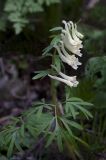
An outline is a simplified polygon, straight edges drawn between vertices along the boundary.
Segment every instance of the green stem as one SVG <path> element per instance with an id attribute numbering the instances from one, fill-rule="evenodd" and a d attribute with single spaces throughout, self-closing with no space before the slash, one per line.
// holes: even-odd
<path id="1" fill-rule="evenodd" d="M 52 102 L 54 105 L 57 105 L 57 92 L 55 87 L 55 83 L 54 80 L 51 79 L 51 90 Z"/>
<path id="2" fill-rule="evenodd" d="M 55 80 L 51 79 L 51 94 L 52 102 L 55 106 L 56 107 L 52 109 L 54 109 L 54 113 L 57 114 L 58 106 L 57 93 L 56 87 L 55 84 Z M 55 50 L 53 55 L 52 58 L 52 64 L 54 64 L 54 59 L 56 52 L 56 50 Z M 53 71 L 52 69 L 52 73 L 53 75 Z"/>
<path id="3" fill-rule="evenodd" d="M 53 103 L 55 107 L 53 107 L 53 109 L 56 119 L 56 123 L 59 123 L 59 126 L 64 129 L 64 128 L 63 124 L 59 121 L 58 120 L 58 116 L 61 116 L 63 113 L 64 115 L 63 110 L 60 106 L 57 98 L 57 92 L 55 84 L 55 80 L 51 79 L 51 91 L 52 103 Z M 77 160 L 72 148 L 72 147 L 67 141 L 67 139 L 65 142 L 67 147 L 69 151 L 69 153 L 72 153 L 70 155 L 72 159 L 73 160 Z M 54 65 L 55 61 L 54 56 L 55 58 L 56 51 L 55 49 L 53 56 L 52 57 L 52 65 Z M 53 74 L 53 69 L 52 72 L 51 74 Z"/>
<path id="4" fill-rule="evenodd" d="M 55 115 L 59 116 L 63 114 L 63 109 L 58 101 L 57 96 L 57 92 L 55 84 L 55 80 L 51 79 L 51 92 L 52 102 L 55 106 L 55 112 L 54 110 Z M 56 50 L 55 50 L 53 55 L 52 58 L 52 65 L 56 64 L 55 63 L 55 58 Z M 55 73 L 54 72 L 53 69 L 51 74 Z M 53 107 L 53 109 L 54 109 L 54 108 Z"/>

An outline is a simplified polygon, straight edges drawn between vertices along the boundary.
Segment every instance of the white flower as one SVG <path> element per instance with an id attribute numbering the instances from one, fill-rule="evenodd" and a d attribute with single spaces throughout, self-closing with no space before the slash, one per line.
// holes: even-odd
<path id="1" fill-rule="evenodd" d="M 71 34 L 71 28 L 72 30 L 72 35 L 75 40 L 76 38 L 76 40 L 81 42 L 80 38 L 81 39 L 83 39 L 84 36 L 79 32 L 77 30 L 77 25 L 75 23 L 74 25 L 72 21 L 70 21 L 66 24 L 68 24 L 70 31 Z M 65 23 L 65 21 L 62 22 Z"/>
<path id="2" fill-rule="evenodd" d="M 76 80 L 76 76 L 71 77 L 64 74 L 65 73 L 59 72 L 59 74 L 62 78 L 55 76 L 49 75 L 47 75 L 53 79 L 57 80 L 64 83 L 69 86 L 72 87 L 76 87 L 77 86 L 79 82 Z"/>
<path id="3" fill-rule="evenodd" d="M 61 37 L 64 44 L 67 49 L 71 52 L 79 56 L 82 56 L 81 52 L 80 54 L 80 49 L 83 47 L 82 42 L 80 39 L 83 38 L 83 35 L 77 31 L 77 27 L 76 25 L 74 26 L 73 22 L 69 21 L 71 22 L 66 23 L 66 21 L 63 21 L 63 22 L 65 25 L 65 29 L 62 30 L 62 32 Z"/>
<path id="4" fill-rule="evenodd" d="M 68 53 L 65 49 L 64 45 L 62 41 L 60 41 L 61 45 L 60 46 L 63 53 L 67 58 L 68 59 L 69 59 L 72 65 L 72 68 L 77 69 L 75 68 L 79 68 L 77 66 L 82 64 L 83 63 L 79 62 L 78 58 L 75 57 L 75 55 L 72 55 L 68 54 Z"/>
<path id="5" fill-rule="evenodd" d="M 84 37 L 84 35 L 82 35 L 79 31 L 78 33 L 77 26 L 75 23 L 75 32 L 78 38 L 79 37 L 81 39 L 85 38 Z"/>
<path id="6" fill-rule="evenodd" d="M 63 73 L 59 71 L 60 72 L 58 72 L 61 77 L 67 80 L 72 82 L 76 82 L 76 76 L 71 76 L 73 77 L 68 76 Z"/>
<path id="7" fill-rule="evenodd" d="M 81 64 L 78 59 L 75 55 L 82 56 L 80 48 L 81 49 L 83 47 L 82 42 L 83 35 L 79 32 L 78 33 L 76 23 L 74 26 L 73 22 L 69 21 L 68 23 L 65 21 L 63 21 L 63 22 L 65 26 L 62 30 L 61 37 L 61 39 L 59 43 L 54 46 L 54 49 L 55 47 L 57 51 L 59 55 L 59 56 L 63 62 L 68 64 L 69 65 L 74 69 L 76 70 L 77 69 L 80 64 L 81 66 Z M 55 80 L 57 80 L 66 84 L 71 87 L 75 87 L 77 86 L 79 82 L 76 80 L 76 76 L 71 76 L 73 77 L 64 74 L 64 73 L 61 72 L 57 70 L 58 69 L 54 66 L 52 66 L 58 73 L 60 77 L 56 76 L 48 75 L 50 77 Z"/>
<path id="8" fill-rule="evenodd" d="M 82 65 L 81 64 L 78 59 L 78 58 L 75 57 L 75 55 L 70 55 L 66 52 L 68 51 L 65 51 L 65 49 L 63 45 L 63 43 L 61 46 L 57 45 L 59 46 L 55 46 L 55 47 L 57 50 L 61 59 L 64 63 L 66 63 L 72 67 L 72 68 L 76 70 L 78 67 L 78 65 Z"/>

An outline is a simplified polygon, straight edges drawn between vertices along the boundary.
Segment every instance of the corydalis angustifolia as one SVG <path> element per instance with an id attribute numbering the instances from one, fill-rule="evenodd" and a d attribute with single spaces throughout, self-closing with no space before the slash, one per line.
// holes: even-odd
<path id="1" fill-rule="evenodd" d="M 72 67 L 73 69 L 77 70 L 78 66 L 81 65 L 81 61 L 80 63 L 79 60 L 76 56 L 82 57 L 80 56 L 82 56 L 81 49 L 82 47 L 83 49 L 82 40 L 84 36 L 79 32 L 78 33 L 77 27 L 78 26 L 71 21 L 67 22 L 66 21 L 62 21 L 64 25 L 64 28 L 62 28 L 60 37 L 61 37 L 59 42 L 55 45 L 54 46 L 54 47 L 57 51 L 61 60 L 65 63 L 66 63 Z M 76 80 L 76 76 L 70 76 L 63 74 L 65 73 L 59 72 L 55 67 L 55 69 L 58 73 L 60 77 L 51 75 L 47 75 L 51 78 L 57 80 L 66 84 L 71 87 L 76 87 L 78 85 L 78 81 Z"/>

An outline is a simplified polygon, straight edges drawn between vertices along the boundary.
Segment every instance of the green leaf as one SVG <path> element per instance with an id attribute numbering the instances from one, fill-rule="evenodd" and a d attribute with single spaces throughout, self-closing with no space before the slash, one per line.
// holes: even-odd
<path id="1" fill-rule="evenodd" d="M 40 106 L 38 109 L 37 113 L 37 117 L 40 118 L 41 115 L 42 117 L 42 113 L 44 106 Z"/>
<path id="2" fill-rule="evenodd" d="M 39 73 L 31 79 L 35 80 L 38 79 L 43 78 L 49 74 L 49 70 L 45 70 L 47 71 L 38 71 L 34 73 Z"/>
<path id="3" fill-rule="evenodd" d="M 17 10 L 17 6 L 13 3 L 12 3 L 9 1 L 7 1 L 4 8 L 4 11 L 10 12 L 15 11 Z"/>
<path id="4" fill-rule="evenodd" d="M 38 128 L 36 128 L 32 126 L 30 125 L 32 124 L 28 124 L 27 126 L 26 124 L 26 129 L 27 127 L 28 131 L 32 137 L 33 136 L 35 139 L 39 134 L 39 133 L 37 129 Z"/>
<path id="5" fill-rule="evenodd" d="M 79 98 L 75 97 L 70 97 L 72 98 L 67 98 L 66 102 L 67 101 L 70 102 L 74 102 L 74 103 L 83 105 L 88 106 L 93 106 L 93 104 L 88 102 L 86 102 Z"/>
<path id="6" fill-rule="evenodd" d="M 67 120 L 66 118 L 66 122 L 71 126 L 77 129 L 82 130 L 83 128 L 81 125 L 76 122 L 75 122 L 71 120 Z"/>
<path id="7" fill-rule="evenodd" d="M 59 131 L 57 133 L 57 137 L 56 138 L 59 150 L 62 152 L 63 150 L 63 145 L 62 138 L 61 129 L 59 127 Z"/>
<path id="8" fill-rule="evenodd" d="M 83 112 L 83 113 L 87 118 L 88 120 L 88 117 L 92 118 L 92 114 L 86 109 L 82 106 L 93 106 L 93 104 L 86 102 L 79 98 L 73 97 L 71 98 L 67 98 L 66 101 L 66 109 L 65 110 L 67 114 L 69 111 L 70 111 L 74 119 L 75 119 L 77 114 L 76 113 L 78 108 L 81 112 Z"/>
<path id="9" fill-rule="evenodd" d="M 61 69 L 61 63 L 60 59 L 58 55 L 55 55 L 54 58 L 54 65 L 56 68 L 56 70 L 60 71 Z"/>
<path id="10" fill-rule="evenodd" d="M 14 25 L 13 23 L 14 30 L 15 28 L 15 33 L 17 34 L 21 33 L 22 30 L 25 25 L 21 23 L 15 23 Z"/>
<path id="11" fill-rule="evenodd" d="M 23 123 L 20 128 L 20 133 L 23 138 L 25 135 L 25 127 L 24 123 Z"/>
<path id="12" fill-rule="evenodd" d="M 60 35 L 55 35 L 50 44 L 51 45 L 53 46 L 59 43 L 61 38 Z"/>
<path id="13" fill-rule="evenodd" d="M 55 138 L 56 135 L 55 130 L 54 132 L 50 134 L 46 144 L 45 147 L 48 147 L 52 142 Z"/>
<path id="14" fill-rule="evenodd" d="M 49 30 L 52 32 L 56 31 L 60 31 L 64 28 L 60 27 L 56 27 Z"/>
<path id="15" fill-rule="evenodd" d="M 66 113 L 72 112 L 71 113 L 74 119 L 76 119 L 76 114 L 77 116 L 76 112 L 77 113 L 73 106 L 72 106 L 70 102 L 67 102 L 65 108 Z"/>
<path id="16" fill-rule="evenodd" d="M 43 10 L 42 6 L 37 3 L 33 2 L 35 3 L 30 3 L 29 7 L 28 5 L 29 11 L 31 13 L 42 12 Z"/>
<path id="17" fill-rule="evenodd" d="M 84 141 L 78 137 L 74 136 L 75 139 L 79 142 L 83 144 L 84 146 L 89 147 L 89 145 Z"/>
<path id="18" fill-rule="evenodd" d="M 23 150 L 20 145 L 19 143 L 19 139 L 16 139 L 15 142 L 15 146 L 18 150 L 18 151 L 22 152 Z"/>
<path id="19" fill-rule="evenodd" d="M 12 155 L 14 146 L 15 145 L 16 133 L 15 131 L 12 136 L 10 144 L 8 148 L 7 155 L 9 157 Z"/>
<path id="20" fill-rule="evenodd" d="M 43 52 L 43 56 L 50 52 L 53 47 L 53 45 L 50 45 L 44 49 Z"/>
<path id="21" fill-rule="evenodd" d="M 72 98 L 68 98 L 67 101 L 75 101 L 82 102 L 83 100 L 79 98 L 75 97 L 70 97 Z"/>
<path id="22" fill-rule="evenodd" d="M 36 106 L 40 106 L 45 104 L 45 103 L 41 101 L 37 101 L 33 103 L 34 108 Z"/>
<path id="23" fill-rule="evenodd" d="M 82 112 L 86 117 L 88 119 L 90 118 L 88 117 L 93 118 L 92 114 L 86 109 L 77 104 L 73 103 L 73 105 L 79 109 L 81 112 L 82 110 Z"/>
<path id="24" fill-rule="evenodd" d="M 59 118 L 62 122 L 67 131 L 68 131 L 69 135 L 73 136 L 71 135 L 73 135 L 71 130 L 67 123 L 65 121 L 62 117 L 59 117 Z"/>

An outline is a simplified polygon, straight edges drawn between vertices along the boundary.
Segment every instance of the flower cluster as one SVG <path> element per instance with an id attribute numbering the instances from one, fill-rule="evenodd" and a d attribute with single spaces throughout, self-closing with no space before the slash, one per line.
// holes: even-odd
<path id="1" fill-rule="evenodd" d="M 78 66 L 81 65 L 81 61 L 80 63 L 79 60 L 76 56 L 82 57 L 81 48 L 83 48 L 82 41 L 83 35 L 79 32 L 77 31 L 77 27 L 75 23 L 74 25 L 72 21 L 69 21 L 68 23 L 65 21 L 63 21 L 63 24 L 66 26 L 62 29 L 61 34 L 61 39 L 59 43 L 54 46 L 58 53 L 60 58 L 63 62 L 68 64 L 69 65 L 74 69 L 77 70 Z M 51 76 L 51 78 L 62 82 L 66 84 L 71 87 L 76 87 L 78 85 L 78 81 L 76 80 L 76 76 L 71 77 L 64 74 L 65 73 L 59 72 L 58 73 L 60 77 L 49 75 L 50 78 Z"/>

